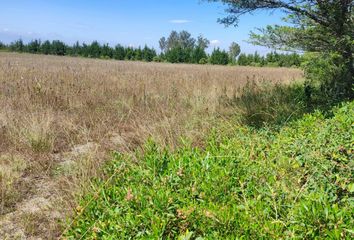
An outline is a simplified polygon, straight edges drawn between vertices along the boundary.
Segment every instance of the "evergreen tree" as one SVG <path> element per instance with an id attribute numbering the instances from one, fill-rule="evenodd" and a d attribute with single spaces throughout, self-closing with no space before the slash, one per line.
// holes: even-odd
<path id="1" fill-rule="evenodd" d="M 25 47 L 22 39 L 20 39 L 16 41 L 11 43 L 10 46 L 10 50 L 13 51 L 20 52 L 20 53 L 25 51 Z"/>
<path id="2" fill-rule="evenodd" d="M 104 44 L 102 47 L 101 53 L 101 57 L 110 59 L 113 58 L 113 50 L 108 44 Z"/>
<path id="3" fill-rule="evenodd" d="M 217 49 L 214 49 L 211 55 L 210 59 L 210 63 L 212 64 L 227 65 L 229 62 L 229 55 L 224 50 L 220 50 L 220 48 L 215 48 Z"/>
<path id="4" fill-rule="evenodd" d="M 45 54 L 46 55 L 51 54 L 51 45 L 50 41 L 46 40 L 41 46 L 41 53 Z"/>
<path id="5" fill-rule="evenodd" d="M 92 58 L 99 58 L 101 55 L 101 48 L 100 44 L 96 41 L 93 41 L 89 47 L 88 48 L 88 56 Z"/>
<path id="6" fill-rule="evenodd" d="M 7 46 L 3 43 L 0 41 L 0 50 L 3 50 L 7 48 Z"/>
<path id="7" fill-rule="evenodd" d="M 60 56 L 62 56 L 66 55 L 66 47 L 65 43 L 62 42 L 58 40 L 53 40 L 51 46 L 51 50 L 52 54 Z"/>
<path id="8" fill-rule="evenodd" d="M 115 46 L 114 55 L 114 59 L 119 60 L 123 60 L 125 59 L 125 55 L 126 55 L 124 47 L 121 45 L 119 44 Z"/>
<path id="9" fill-rule="evenodd" d="M 207 55 L 205 51 L 202 47 L 198 46 L 196 47 L 192 50 L 191 57 L 191 63 L 199 63 L 204 57 L 204 59 L 207 58 Z"/>
<path id="10" fill-rule="evenodd" d="M 38 39 L 34 40 L 33 39 L 30 43 L 29 41 L 27 48 L 29 53 L 39 53 L 40 51 L 41 44 L 40 40 L 36 40 Z"/>

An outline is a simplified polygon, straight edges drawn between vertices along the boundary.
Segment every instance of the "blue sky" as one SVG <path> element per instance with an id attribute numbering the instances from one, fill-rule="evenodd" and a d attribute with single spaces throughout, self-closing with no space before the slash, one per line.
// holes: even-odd
<path id="1" fill-rule="evenodd" d="M 241 46 L 242 51 L 248 53 L 257 50 L 261 53 L 268 52 L 264 48 L 253 46 L 245 42 L 248 38 L 249 32 L 257 27 L 261 27 L 270 24 L 280 24 L 282 15 L 278 12 L 272 13 L 260 12 L 254 15 L 247 15 L 242 17 L 238 27 L 226 27 L 216 22 L 218 18 L 225 16 L 224 6 L 214 3 L 209 3 L 198 0 L 30 0 L 0 0 L 0 41 L 9 42 L 21 37 L 26 41 L 36 38 L 47 39 L 59 39 L 71 44 L 77 40 L 87 42 L 97 40 L 102 43 L 130 45 L 137 46 L 146 44 L 158 48 L 158 41 L 162 36 L 166 36 L 173 30 L 187 30 L 194 36 L 201 34 L 213 42 L 211 49 L 215 46 L 227 49 L 232 41 L 238 42 Z"/>

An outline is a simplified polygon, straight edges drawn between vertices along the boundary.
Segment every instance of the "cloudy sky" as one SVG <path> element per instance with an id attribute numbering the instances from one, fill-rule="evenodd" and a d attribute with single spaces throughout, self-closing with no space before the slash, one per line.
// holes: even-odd
<path id="1" fill-rule="evenodd" d="M 238 42 L 241 46 L 242 51 L 248 53 L 256 50 L 262 53 L 268 52 L 264 48 L 252 46 L 245 42 L 248 38 L 249 32 L 257 27 L 281 23 L 281 13 L 259 13 L 242 17 L 238 27 L 226 27 L 216 22 L 218 18 L 225 16 L 224 11 L 225 7 L 220 4 L 210 3 L 198 0 L 49 0 L 0 0 L 0 41 L 7 43 L 20 38 L 26 41 L 37 38 L 50 40 L 57 39 L 70 43 L 77 41 L 88 42 L 95 40 L 113 45 L 118 44 L 137 46 L 146 44 L 158 48 L 159 37 L 166 36 L 173 30 L 187 30 L 194 36 L 201 34 L 211 40 L 211 48 L 216 46 L 227 49 L 232 41 Z"/>

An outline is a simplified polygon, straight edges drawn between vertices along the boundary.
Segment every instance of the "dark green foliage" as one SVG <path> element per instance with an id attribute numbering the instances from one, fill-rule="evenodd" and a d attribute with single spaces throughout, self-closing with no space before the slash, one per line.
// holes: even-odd
<path id="1" fill-rule="evenodd" d="M 34 53 L 32 54 L 40 53 L 41 49 L 41 44 L 40 40 L 32 40 L 32 41 L 28 43 L 27 48 L 29 53 Z"/>
<path id="2" fill-rule="evenodd" d="M 51 54 L 61 56 L 67 55 L 66 54 L 67 47 L 64 42 L 58 40 L 54 40 L 53 42 L 52 40 L 51 47 Z"/>
<path id="3" fill-rule="evenodd" d="M 343 90 L 345 82 L 336 80 L 337 77 L 345 78 L 343 70 L 343 61 L 342 57 L 338 54 L 310 53 L 305 53 L 303 59 L 302 67 L 305 71 L 306 81 L 307 97 L 311 100 L 312 104 L 317 105 L 326 105 L 330 106 L 339 102 L 346 97 L 346 93 Z"/>
<path id="4" fill-rule="evenodd" d="M 119 45 L 116 45 L 114 53 L 114 59 L 119 60 L 123 60 L 125 59 L 126 51 L 125 53 L 125 48 L 121 45 L 117 44 Z"/>
<path id="5" fill-rule="evenodd" d="M 108 44 L 104 44 L 102 47 L 101 53 L 101 57 L 109 59 L 112 59 L 113 57 L 114 51 Z"/>
<path id="6" fill-rule="evenodd" d="M 13 51 L 20 52 L 20 53 L 25 51 L 25 47 L 23 42 L 22 39 L 20 39 L 16 41 L 11 43 L 10 46 L 10 50 Z"/>
<path id="7" fill-rule="evenodd" d="M 208 57 L 203 48 L 201 47 L 196 47 L 192 50 L 191 57 L 191 63 L 200 63 L 201 59 L 207 59 Z"/>
<path id="8" fill-rule="evenodd" d="M 135 52 L 133 48 L 132 47 L 128 47 L 125 52 L 126 54 L 125 53 L 125 58 L 123 59 L 128 60 L 134 60 L 135 54 Z"/>
<path id="9" fill-rule="evenodd" d="M 159 148 L 155 143 L 149 142 L 142 153 L 137 153 L 136 157 L 140 161 L 132 161 L 128 155 L 115 154 L 114 160 L 108 163 L 106 174 L 113 177 L 104 185 L 104 181 L 98 180 L 95 184 L 95 192 L 85 196 L 80 205 L 87 208 L 77 207 L 79 216 L 66 234 L 67 239 L 232 239 L 353 239 L 354 221 L 353 217 L 354 201 L 354 148 L 353 144 L 354 128 L 354 101 L 334 110 L 333 118 L 327 119 L 319 112 L 305 116 L 297 121 L 289 123 L 276 132 L 265 128 L 258 130 L 232 123 L 222 123 L 214 129 L 204 149 L 194 148 L 187 144 L 174 152 Z"/>
<path id="10" fill-rule="evenodd" d="M 68 55 L 75 56 L 80 56 L 82 53 L 82 48 L 79 42 L 77 41 L 71 48 L 71 53 Z"/>
<path id="11" fill-rule="evenodd" d="M 210 57 L 210 62 L 211 64 L 226 65 L 228 64 L 230 59 L 228 53 L 223 50 L 220 50 L 219 48 L 215 48 L 217 49 L 214 49 Z"/>
<path id="12" fill-rule="evenodd" d="M 165 58 L 168 62 L 175 63 L 188 63 L 192 62 L 191 56 L 191 52 L 192 50 L 188 48 L 182 48 L 180 45 L 169 50 L 165 53 Z"/>
<path id="13" fill-rule="evenodd" d="M 88 52 L 89 52 L 88 56 L 92 58 L 99 58 L 101 55 L 102 50 L 100 44 L 96 41 L 95 41 L 91 43 L 92 44 L 88 46 Z"/>
<path id="14" fill-rule="evenodd" d="M 52 53 L 51 50 L 51 44 L 48 40 L 44 42 L 43 43 L 41 46 L 41 53 L 47 55 L 51 54 Z"/>
<path id="15" fill-rule="evenodd" d="M 5 44 L 0 41 L 0 51 L 9 51 L 9 47 Z"/>
<path id="16" fill-rule="evenodd" d="M 269 53 L 265 56 L 260 56 L 257 52 L 254 54 L 240 54 L 239 58 L 237 60 L 237 64 L 243 66 L 260 66 L 281 67 L 300 67 L 302 62 L 303 62 L 303 57 L 300 55 L 296 53 L 287 54 L 274 52 Z"/>
<path id="17" fill-rule="evenodd" d="M 156 55 L 156 51 L 154 49 L 150 48 L 145 45 L 145 46 L 142 50 L 142 59 L 145 61 L 149 62 L 153 61 L 153 59 Z"/>
<path id="18" fill-rule="evenodd" d="M 3 45 L 3 49 L 8 49 L 12 51 L 21 52 L 49 54 L 64 56 L 65 55 L 74 56 L 78 56 L 94 58 L 112 59 L 123 60 L 135 60 L 151 62 L 156 55 L 157 57 L 156 51 L 152 48 L 145 46 L 143 49 L 139 48 L 125 47 L 118 45 L 114 48 L 110 47 L 107 43 L 102 45 L 98 42 L 94 41 L 90 44 L 83 43 L 82 46 L 78 41 L 72 46 L 70 46 L 61 41 L 57 40 L 51 42 L 47 40 L 41 44 L 41 40 L 34 40 L 28 43 L 29 44 L 24 44 L 22 40 L 17 41 L 12 43 L 9 46 Z"/>

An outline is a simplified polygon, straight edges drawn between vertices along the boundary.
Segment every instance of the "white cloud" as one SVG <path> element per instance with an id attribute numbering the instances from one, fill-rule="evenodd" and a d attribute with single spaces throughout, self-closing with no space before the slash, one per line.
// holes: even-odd
<path id="1" fill-rule="evenodd" d="M 175 20 L 171 20 L 168 22 L 175 24 L 181 24 L 190 23 L 191 21 L 190 20 L 182 19 L 173 19 Z"/>
<path id="2" fill-rule="evenodd" d="M 8 32 L 10 30 L 8 28 L 4 28 L 3 30 L 4 32 Z"/>
<path id="3" fill-rule="evenodd" d="M 220 40 L 212 40 L 210 41 L 211 45 L 219 45 L 221 43 Z"/>

